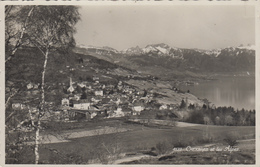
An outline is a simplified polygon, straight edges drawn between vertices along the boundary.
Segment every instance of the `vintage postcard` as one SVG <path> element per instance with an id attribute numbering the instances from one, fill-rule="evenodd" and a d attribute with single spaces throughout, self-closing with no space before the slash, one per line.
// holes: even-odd
<path id="1" fill-rule="evenodd" d="M 191 2 L 171 1 L 154 2 L 128 1 L 108 2 L 88 2 L 1 2 L 1 96 L 1 160 L 1 166 L 29 165 L 121 165 L 125 166 L 140 165 L 242 165 L 257 166 L 259 132 L 257 116 L 259 90 L 257 86 L 259 74 L 257 52 L 259 44 L 259 2 Z"/>

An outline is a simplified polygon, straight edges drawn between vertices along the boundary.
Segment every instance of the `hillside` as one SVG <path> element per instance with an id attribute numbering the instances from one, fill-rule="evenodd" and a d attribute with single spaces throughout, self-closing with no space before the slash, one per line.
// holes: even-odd
<path id="1" fill-rule="evenodd" d="M 93 54 L 93 56 L 127 67 L 131 69 L 138 69 L 138 71 L 143 73 L 155 75 L 155 76 L 165 78 L 173 77 L 178 78 L 185 78 L 189 77 L 194 78 L 200 78 L 202 73 L 204 75 L 219 73 L 239 73 L 248 71 L 253 72 L 255 68 L 255 51 L 253 47 L 231 47 L 220 49 L 210 50 L 188 49 L 179 48 L 171 47 L 169 45 L 161 43 L 162 44 L 156 44 L 148 45 L 142 49 L 138 46 L 129 48 L 122 51 L 118 51 L 110 48 L 108 49 L 104 47 L 95 49 L 94 47 L 91 48 L 82 46 L 75 49 L 75 52 L 83 54 Z"/>
<path id="2" fill-rule="evenodd" d="M 203 102 L 193 95 L 186 93 L 179 93 L 172 90 L 173 86 L 160 80 L 152 75 L 143 74 L 138 71 L 129 69 L 118 63 L 114 63 L 95 57 L 97 56 L 87 55 L 71 52 L 65 54 L 61 54 L 55 51 L 52 51 L 49 57 L 46 74 L 46 101 L 53 103 L 57 108 L 60 104 L 62 98 L 67 97 L 66 92 L 70 84 L 70 78 L 71 78 L 76 87 L 78 96 L 82 93 L 81 88 L 77 87 L 83 85 L 95 87 L 99 88 L 103 85 L 116 87 L 121 81 L 124 87 L 129 87 L 139 94 L 136 95 L 142 97 L 142 94 L 138 93 L 147 90 L 149 94 L 158 94 L 164 97 L 154 97 L 155 102 L 161 105 L 165 104 L 179 106 L 182 99 L 190 98 L 189 99 L 191 103 L 196 103 L 203 106 Z M 17 56 L 6 64 L 6 98 L 8 97 L 12 88 L 19 88 L 20 90 L 19 94 L 12 98 L 12 101 L 30 101 L 25 103 L 35 106 L 40 103 L 40 96 L 41 76 L 43 61 L 43 57 L 39 51 L 35 48 L 22 48 L 17 51 Z M 98 78 L 99 82 L 96 84 L 92 77 Z M 116 93 L 118 97 L 120 94 L 125 96 L 125 92 L 121 92 Z M 89 90 L 93 93 L 94 90 Z M 132 96 L 126 98 L 132 98 Z"/>
<path id="3" fill-rule="evenodd" d="M 64 95 L 63 88 L 69 86 L 69 78 L 72 77 L 74 83 L 86 81 L 95 76 L 99 77 L 101 83 L 107 83 L 105 82 L 115 83 L 129 75 L 138 75 L 136 71 L 128 69 L 101 59 L 88 55 L 77 54 L 73 52 L 62 54 L 52 51 L 49 57 L 46 74 L 47 101 L 51 101 L 53 100 L 59 104 L 61 99 Z M 6 97 L 8 97 L 9 91 L 13 88 L 19 88 L 21 93 L 12 99 L 14 100 L 18 98 L 20 102 L 22 96 L 24 101 L 32 99 L 39 96 L 39 90 L 41 83 L 41 73 L 43 68 L 43 64 L 44 58 L 40 52 L 35 48 L 22 48 L 17 51 L 15 58 L 14 58 L 6 64 L 6 74 L 5 72 L 6 80 Z M 28 90 L 27 85 L 31 83 L 38 86 L 33 90 Z M 40 102 L 37 99 L 37 102 L 32 102 L 35 103 Z"/>

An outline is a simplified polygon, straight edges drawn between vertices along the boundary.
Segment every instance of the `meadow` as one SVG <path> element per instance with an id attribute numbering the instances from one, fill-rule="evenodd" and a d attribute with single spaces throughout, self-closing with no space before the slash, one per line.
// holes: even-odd
<path id="1" fill-rule="evenodd" d="M 229 158 L 232 160 L 226 161 L 219 161 L 209 158 L 207 162 L 204 158 L 199 158 L 195 161 L 186 161 L 184 160 L 196 153 L 198 157 L 203 155 L 216 157 L 217 155 L 222 156 L 223 152 L 212 152 L 208 154 L 205 152 L 200 153 L 192 152 L 175 152 L 174 155 L 178 157 L 169 161 L 169 158 L 163 161 L 156 159 L 156 158 L 172 154 L 172 150 L 177 147 L 185 148 L 188 146 L 205 146 L 209 145 L 227 147 L 235 141 L 234 147 L 241 147 L 240 152 L 224 153 L 228 156 L 233 156 L 236 154 L 242 154 L 249 159 L 248 163 L 254 163 L 255 145 L 254 141 L 255 135 L 255 126 L 225 126 L 207 125 L 191 124 L 187 123 L 174 126 L 167 126 L 151 124 L 147 125 L 130 122 L 123 119 L 114 119 L 101 122 L 89 122 L 75 123 L 78 125 L 70 130 L 60 130 L 60 134 L 64 133 L 68 134 L 76 131 L 81 132 L 92 131 L 94 134 L 87 136 L 72 136 L 65 142 L 59 142 L 42 144 L 40 147 L 40 162 L 46 164 L 112 164 L 116 163 L 116 160 L 134 156 L 139 156 L 148 155 L 150 158 L 134 161 L 132 163 L 143 164 L 155 164 L 159 163 L 168 164 L 166 163 L 173 164 L 194 163 L 199 164 L 224 163 L 234 164 L 238 163 L 236 158 Z M 26 154 L 26 160 L 22 163 L 33 163 L 33 151 L 28 148 Z M 68 128 L 67 125 L 71 126 L 73 123 L 64 123 L 64 127 Z M 45 131 L 42 135 L 45 134 L 51 133 L 51 129 Z M 115 131 L 107 133 L 108 127 L 109 127 Z M 124 161 L 121 163 L 131 163 L 131 162 Z M 124 131 L 120 131 L 120 129 L 125 129 Z M 249 144 L 244 141 L 250 141 Z M 98 128 L 99 130 L 94 130 Z"/>

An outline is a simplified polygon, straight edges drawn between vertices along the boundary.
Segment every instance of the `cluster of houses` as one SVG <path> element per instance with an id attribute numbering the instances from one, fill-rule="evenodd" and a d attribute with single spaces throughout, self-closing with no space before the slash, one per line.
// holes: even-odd
<path id="1" fill-rule="evenodd" d="M 85 81 L 79 83 L 71 81 L 73 80 L 70 77 L 70 85 L 67 89 L 67 93 L 61 101 L 61 106 L 60 108 L 65 117 L 66 120 L 81 119 L 85 119 L 89 120 L 98 117 L 104 117 L 108 118 L 115 117 L 120 117 L 134 115 L 138 115 L 146 108 L 148 104 L 152 102 L 153 96 L 151 92 L 144 90 L 140 91 L 131 86 L 119 81 L 116 85 L 112 84 L 100 84 L 98 76 L 93 76 L 93 82 L 89 82 Z"/>
<path id="2" fill-rule="evenodd" d="M 73 81 L 72 76 L 70 79 L 69 86 L 62 84 L 64 92 L 62 96 L 60 106 L 56 106 L 54 110 L 50 113 L 55 116 L 55 119 L 68 121 L 73 120 L 78 120 L 82 119 L 87 120 L 103 118 L 108 118 L 130 116 L 136 116 L 140 115 L 142 111 L 155 110 L 153 109 L 164 110 L 175 110 L 176 107 L 180 107 L 175 105 L 161 104 L 156 100 L 156 96 L 152 90 L 140 90 L 140 89 L 119 80 L 117 83 L 102 82 L 98 76 L 93 76 L 91 81 Z M 23 109 L 27 107 L 20 103 L 13 103 L 11 108 L 18 110 Z M 38 90 L 39 85 L 30 83 L 26 86 L 29 91 Z M 45 114 L 46 119 L 52 115 Z M 175 91 L 178 91 L 177 87 L 172 89 Z"/>

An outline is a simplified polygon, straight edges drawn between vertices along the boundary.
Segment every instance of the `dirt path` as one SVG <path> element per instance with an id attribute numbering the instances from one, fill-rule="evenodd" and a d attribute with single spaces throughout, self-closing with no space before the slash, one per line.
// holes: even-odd
<path id="1" fill-rule="evenodd" d="M 113 162 L 113 164 L 119 164 L 127 162 L 129 162 L 142 159 L 143 158 L 147 158 L 152 156 L 149 155 L 139 155 L 135 156 L 127 157 L 120 159 L 119 159 Z"/>
<path id="2" fill-rule="evenodd" d="M 203 126 L 205 125 L 199 124 L 190 123 L 184 122 L 177 122 L 176 126 L 179 127 L 185 127 L 198 126 Z"/>

